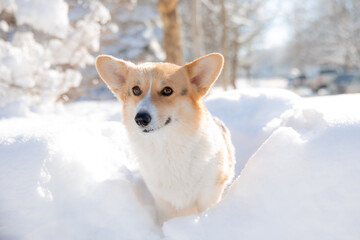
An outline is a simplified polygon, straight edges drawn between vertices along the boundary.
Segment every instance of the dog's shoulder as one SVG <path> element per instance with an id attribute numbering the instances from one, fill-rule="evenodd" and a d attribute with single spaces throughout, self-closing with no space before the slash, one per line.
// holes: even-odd
<path id="1" fill-rule="evenodd" d="M 223 134 L 230 134 L 229 130 L 228 129 L 223 122 L 224 121 L 222 121 L 218 118 L 214 116 L 212 116 L 213 121 L 214 121 L 219 128 Z"/>
<path id="2" fill-rule="evenodd" d="M 232 180 L 234 172 L 235 158 L 235 149 L 232 143 L 231 139 L 231 135 L 229 130 L 223 122 L 218 118 L 213 116 L 213 120 L 218 127 L 221 132 L 222 137 L 225 145 L 223 149 L 219 152 L 220 161 L 219 162 L 219 175 L 217 181 L 218 184 L 226 184 L 230 182 Z"/>

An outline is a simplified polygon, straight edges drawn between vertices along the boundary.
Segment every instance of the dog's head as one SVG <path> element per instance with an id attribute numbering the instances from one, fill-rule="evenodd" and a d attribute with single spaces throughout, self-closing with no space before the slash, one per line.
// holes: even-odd
<path id="1" fill-rule="evenodd" d="M 118 99 L 123 102 L 123 120 L 128 130 L 146 134 L 157 132 L 176 126 L 194 130 L 200 125 L 203 106 L 201 100 L 206 94 L 219 75 L 223 65 L 223 58 L 221 54 L 213 53 L 200 58 L 183 66 L 167 63 L 145 63 L 137 65 L 127 61 L 117 59 L 111 56 L 103 55 L 96 58 L 96 68 L 101 77 Z"/>

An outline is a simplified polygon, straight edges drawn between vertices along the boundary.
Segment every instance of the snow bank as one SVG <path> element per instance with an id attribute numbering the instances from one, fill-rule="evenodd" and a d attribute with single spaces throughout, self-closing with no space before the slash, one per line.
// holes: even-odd
<path id="1" fill-rule="evenodd" d="M 251 156 L 271 134 L 275 129 L 265 128 L 273 119 L 278 117 L 287 110 L 291 109 L 302 99 L 297 95 L 282 89 L 273 89 L 269 90 L 259 89 L 251 89 L 253 90 L 230 91 L 225 94 L 224 93 L 214 94 L 207 98 L 206 105 L 212 114 L 223 120 L 231 132 L 232 140 L 235 144 L 236 154 L 236 175 L 238 175 L 248 160 Z"/>
<path id="2" fill-rule="evenodd" d="M 151 206 L 147 212 L 144 206 L 145 202 L 137 201 L 144 187 L 138 176 L 128 170 L 132 168 L 123 126 L 117 122 L 101 122 L 93 121 L 87 122 L 83 119 L 76 119 L 64 116 L 61 120 L 54 116 L 45 118 L 22 119 L 18 118 L 3 120 L 0 126 L 1 135 L 0 140 L 0 239 L 121 239 L 125 236 L 129 239 L 146 239 L 158 230 L 154 225 Z M 141 231 L 134 231 L 139 224 L 143 226 Z"/>
<path id="3" fill-rule="evenodd" d="M 231 188 L 227 197 L 222 203 L 198 217 L 193 216 L 171 220 L 164 227 L 165 234 L 171 239 L 299 239 L 359 239 L 360 231 L 358 227 L 360 223 L 360 161 L 359 143 L 360 131 L 360 125 L 348 125 L 340 127 L 330 127 L 315 135 L 301 134 L 290 127 L 281 127 L 273 133 L 249 161 L 239 177 Z"/>
<path id="4" fill-rule="evenodd" d="M 360 112 L 356 107 L 356 102 L 360 100 L 360 95 L 343 96 L 321 97 L 302 100 L 279 116 L 272 119 L 265 127 L 264 132 L 276 129 L 256 152 L 247 163 L 240 175 L 230 189 L 226 198 L 218 205 L 199 216 L 192 216 L 170 220 L 164 227 L 164 233 L 170 239 L 304 239 L 359 239 L 360 231 L 357 227 L 360 223 L 360 180 L 360 119 Z"/>
<path id="5" fill-rule="evenodd" d="M 165 239 L 169 240 L 206 239 L 360 239 L 360 233 L 360 153 L 360 112 L 352 107 L 340 107 L 352 105 L 360 100 L 360 95 L 325 97 L 302 99 L 286 91 L 266 89 L 239 91 L 209 97 L 206 103 L 212 113 L 224 120 L 232 131 L 232 137 L 237 151 L 241 174 L 227 191 L 227 195 L 221 203 L 198 216 L 191 216 L 173 219 L 165 223 L 163 227 L 157 226 L 154 220 L 154 209 L 151 198 L 128 151 L 128 141 L 120 118 L 120 105 L 115 102 L 78 102 L 53 115 L 36 115 L 26 118 L 9 118 L 0 120 L 0 239 Z M 343 114 L 336 118 L 335 112 Z"/>

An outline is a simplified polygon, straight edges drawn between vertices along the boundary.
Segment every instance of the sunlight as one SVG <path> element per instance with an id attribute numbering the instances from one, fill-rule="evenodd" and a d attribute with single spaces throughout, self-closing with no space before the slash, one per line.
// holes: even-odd
<path id="1" fill-rule="evenodd" d="M 269 29 L 265 35 L 264 44 L 264 48 L 271 48 L 283 46 L 288 41 L 289 37 L 289 32 L 286 26 L 283 25 L 285 24 L 277 24 L 275 25 Z"/>

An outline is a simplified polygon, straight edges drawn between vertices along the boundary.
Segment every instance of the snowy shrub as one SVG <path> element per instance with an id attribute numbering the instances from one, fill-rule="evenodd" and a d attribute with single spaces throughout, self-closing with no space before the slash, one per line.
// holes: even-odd
<path id="1" fill-rule="evenodd" d="M 93 65 L 94 59 L 91 53 L 99 51 L 101 26 L 110 20 L 110 13 L 99 1 L 92 1 L 84 5 L 81 17 L 70 19 L 68 15 L 69 6 L 64 0 L 39 0 L 29 1 L 21 0 L 13 1 L 9 0 L 0 4 L 0 13 L 5 16 L 1 24 L 0 55 L 0 107 L 13 106 L 20 106 L 12 103 L 21 102 L 28 106 L 49 106 L 62 99 L 66 100 L 65 94 L 72 88 L 78 87 L 82 79 L 81 71 L 88 65 Z"/>
<path id="2" fill-rule="evenodd" d="M 6 42 L 0 39 L 0 48 L 1 56 L 0 60 L 2 64 L 0 68 L 1 81 L 0 84 L 0 106 L 2 107 L 11 102 L 28 97 L 32 99 L 32 103 L 37 104 L 41 102 L 55 102 L 60 95 L 65 92 L 71 87 L 78 86 L 81 80 L 81 76 L 78 71 L 70 69 L 63 71 L 51 68 L 50 58 L 51 52 L 35 41 L 32 32 L 25 33 L 16 33 L 12 42 Z"/>
<path id="3" fill-rule="evenodd" d="M 69 26 L 68 11 L 68 7 L 66 3 L 62 0 L 35 0 L 31 1 L 25 0 L 16 0 L 17 8 L 15 12 L 16 19 L 18 25 L 27 24 L 31 26 L 35 29 L 39 30 L 56 37 L 62 38 L 66 37 L 68 30 Z"/>
<path id="4" fill-rule="evenodd" d="M 122 4 L 109 0 L 103 1 L 104 5 L 108 7 L 112 16 L 112 22 L 102 36 L 102 40 L 103 46 L 102 53 L 111 54 L 121 58 L 133 61 L 161 61 L 165 60 L 165 54 L 160 44 L 163 36 L 162 23 L 157 7 L 157 0 L 140 0 L 135 4 L 131 5 L 127 4 Z"/>
<path id="5" fill-rule="evenodd" d="M 0 107 L 19 106 L 20 102 L 32 108 L 43 107 L 45 102 L 49 107 L 58 101 L 72 100 L 84 95 L 97 98 L 104 93 L 101 88 L 90 93 L 88 91 L 101 83 L 94 67 L 95 57 L 100 54 L 109 54 L 122 58 L 134 61 L 155 61 L 164 60 L 165 56 L 160 44 L 162 38 L 161 19 L 156 7 L 157 0 L 121 3 L 110 0 L 81 1 L 73 0 L 2 0 L 0 5 Z M 111 92 L 104 92 L 111 97 Z"/>
<path id="6" fill-rule="evenodd" d="M 112 19 L 105 25 L 101 29 L 100 41 L 101 45 L 98 54 L 107 54 L 135 62 L 156 61 L 161 61 L 165 60 L 165 54 L 161 45 L 163 34 L 161 17 L 157 9 L 157 0 L 118 1 L 108 0 L 102 0 L 101 2 L 109 11 Z M 94 67 L 89 67 L 82 71 L 83 78 L 87 80 L 82 82 L 80 87 L 70 92 L 70 98 L 74 99 L 80 96 L 84 96 L 84 99 L 110 99 L 114 98 L 110 91 L 100 79 Z M 70 19 L 78 18 L 82 11 L 79 7 L 74 7 L 69 10 Z M 86 25 L 87 29 L 90 26 Z"/>

